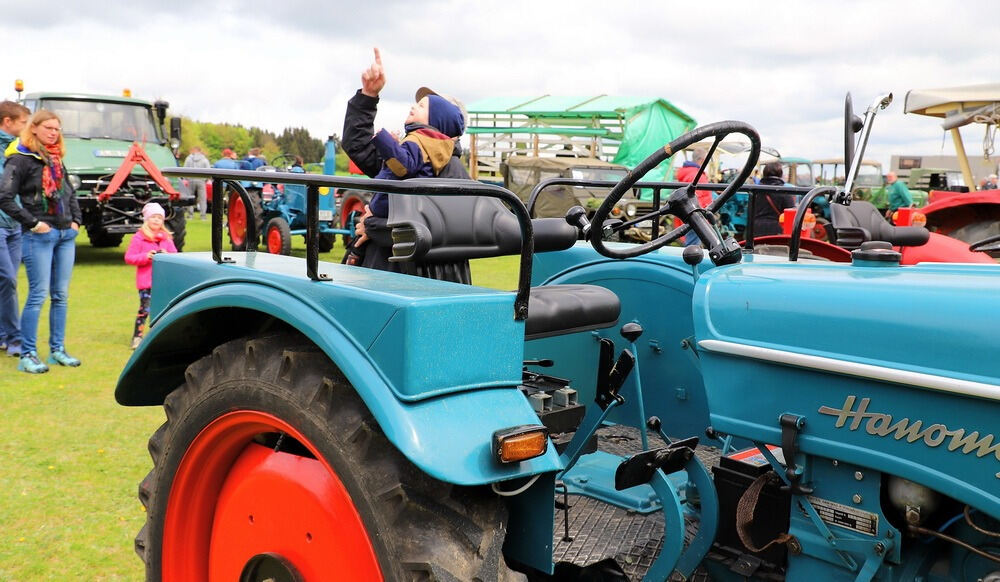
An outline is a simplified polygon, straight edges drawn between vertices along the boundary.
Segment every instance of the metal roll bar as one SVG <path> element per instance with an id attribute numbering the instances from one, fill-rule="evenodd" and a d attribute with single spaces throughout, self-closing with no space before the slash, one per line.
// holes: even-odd
<path id="1" fill-rule="evenodd" d="M 319 237 L 318 218 L 319 187 L 340 188 L 404 195 L 463 196 L 483 196 L 500 199 L 513 211 L 518 221 L 522 241 L 517 293 L 514 305 L 514 317 L 521 322 L 527 318 L 533 254 L 533 229 L 527 209 L 516 195 L 502 187 L 469 180 L 422 178 L 400 181 L 282 172 L 267 172 L 268 183 L 298 184 L 307 186 L 307 200 L 306 267 L 309 278 L 315 281 L 328 280 L 328 276 L 318 272 Z M 164 168 L 162 172 L 166 176 L 212 179 L 214 196 L 221 196 L 223 182 L 233 185 L 247 208 L 251 208 L 249 197 L 238 181 L 259 181 L 262 175 L 259 171 L 189 168 Z M 222 204 L 213 204 L 212 217 L 212 256 L 217 263 L 232 262 L 222 256 Z M 256 221 L 248 220 L 248 234 L 256 234 Z"/>

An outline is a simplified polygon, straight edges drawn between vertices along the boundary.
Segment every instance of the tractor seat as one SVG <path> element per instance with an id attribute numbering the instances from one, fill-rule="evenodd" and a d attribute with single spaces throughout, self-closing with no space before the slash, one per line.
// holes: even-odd
<path id="1" fill-rule="evenodd" d="M 620 311 L 620 301 L 617 295 L 608 289 L 596 285 L 568 284 L 532 287 L 530 291 L 525 336 L 528 340 L 610 327 L 618 322 Z"/>
<path id="2" fill-rule="evenodd" d="M 417 273 L 434 278 L 445 278 L 436 275 L 458 269 L 467 274 L 469 259 L 518 254 L 521 248 L 520 230 L 515 215 L 498 199 L 478 196 L 393 196 L 389 200 L 389 226 L 393 228 L 393 260 L 418 263 Z M 615 293 L 605 288 L 592 285 L 550 285 L 531 288 L 525 330 L 526 339 L 535 339 L 613 326 L 617 323 L 620 311 L 620 301 Z M 578 230 L 561 218 L 532 219 L 535 253 L 572 248 L 578 239 Z M 452 281 L 469 283 L 468 277 L 447 278 Z"/>
<path id="3" fill-rule="evenodd" d="M 850 250 L 859 248 L 864 241 L 884 241 L 896 246 L 921 246 L 929 241 L 929 231 L 922 227 L 893 227 L 871 203 L 864 201 L 852 201 L 850 206 L 830 204 L 832 222 L 835 232 L 837 245 Z"/>

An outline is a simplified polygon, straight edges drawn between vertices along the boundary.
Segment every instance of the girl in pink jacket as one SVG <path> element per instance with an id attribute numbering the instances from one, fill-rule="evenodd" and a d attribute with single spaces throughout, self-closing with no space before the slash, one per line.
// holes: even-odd
<path id="1" fill-rule="evenodd" d="M 136 266 L 136 285 L 139 294 L 140 306 L 136 317 L 131 347 L 134 351 L 142 340 L 144 330 L 148 317 L 151 294 L 153 256 L 161 252 L 176 253 L 177 251 L 172 239 L 172 234 L 164 228 L 165 211 L 160 204 L 152 202 L 146 204 L 142 211 L 144 223 L 132 238 L 125 255 L 125 262 Z"/>

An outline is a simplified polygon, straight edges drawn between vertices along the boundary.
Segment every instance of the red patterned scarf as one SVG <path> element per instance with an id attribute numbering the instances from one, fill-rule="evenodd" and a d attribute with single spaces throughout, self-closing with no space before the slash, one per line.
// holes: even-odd
<path id="1" fill-rule="evenodd" d="M 63 176 L 61 157 L 61 152 L 58 144 L 44 146 L 47 154 L 44 156 L 46 163 L 42 171 L 42 185 L 45 196 L 50 200 L 55 198 L 61 193 Z M 49 214 L 56 215 L 59 209 L 58 201 L 57 204 L 45 204 L 45 209 Z"/>

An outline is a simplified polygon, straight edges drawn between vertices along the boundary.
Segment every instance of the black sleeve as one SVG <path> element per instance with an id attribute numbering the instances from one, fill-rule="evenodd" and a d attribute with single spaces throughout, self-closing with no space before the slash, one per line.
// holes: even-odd
<path id="1" fill-rule="evenodd" d="M 79 204 L 78 198 L 76 194 L 75 189 L 67 178 L 64 182 L 63 186 L 68 195 L 69 206 L 71 214 L 71 221 L 82 227 L 82 215 Z M 64 165 L 63 168 L 63 175 L 68 176 L 69 174 Z"/>
<path id="2" fill-rule="evenodd" d="M 378 101 L 377 97 L 369 97 L 359 90 L 348 102 L 343 133 L 342 144 L 345 152 L 352 161 L 369 177 L 374 177 L 380 171 L 383 161 L 376 150 L 372 140 L 374 136 L 374 122 Z"/>
<path id="3" fill-rule="evenodd" d="M 364 220 L 365 231 L 369 239 L 376 245 L 382 247 L 391 247 L 393 243 L 391 234 L 393 230 L 387 226 L 388 219 L 375 216 L 370 216 Z"/>
<path id="4" fill-rule="evenodd" d="M 33 227 L 39 222 L 30 212 L 17 203 L 16 199 L 21 187 L 21 183 L 26 177 L 26 169 L 13 157 L 6 161 L 2 177 L 0 177 L 0 209 L 28 229 Z"/>

